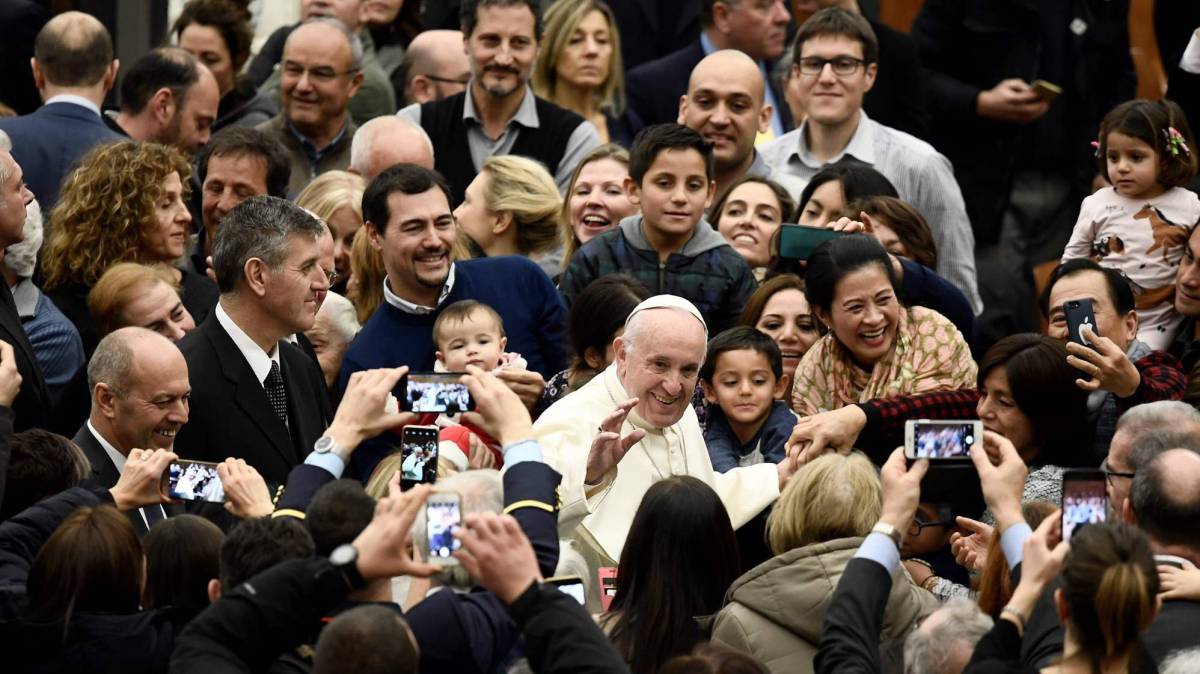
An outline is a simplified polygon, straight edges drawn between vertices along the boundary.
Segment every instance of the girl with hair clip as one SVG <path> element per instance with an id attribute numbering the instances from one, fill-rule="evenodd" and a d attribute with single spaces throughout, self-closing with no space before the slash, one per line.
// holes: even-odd
<path id="1" fill-rule="evenodd" d="M 1183 187 L 1198 173 L 1193 138 L 1182 110 L 1173 101 L 1132 100 L 1117 106 L 1103 118 L 1096 147 L 1100 173 L 1113 185 L 1084 199 L 1078 220 L 1061 259 L 1089 258 L 1122 272 L 1134 288 L 1139 324 L 1137 338 L 1157 351 L 1168 348 L 1183 319 L 1173 306 L 1174 282 L 1190 227 L 1200 219 L 1200 197 Z"/>

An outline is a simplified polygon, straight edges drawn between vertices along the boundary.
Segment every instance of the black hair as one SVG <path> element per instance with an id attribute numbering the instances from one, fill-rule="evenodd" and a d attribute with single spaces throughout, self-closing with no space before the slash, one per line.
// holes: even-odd
<path id="1" fill-rule="evenodd" d="M 667 150 L 681 150 L 692 149 L 699 153 L 705 163 L 706 177 L 711 183 L 714 174 L 713 153 L 712 145 L 703 139 L 698 132 L 688 127 L 672 123 L 665 123 L 646 127 L 635 136 L 630 153 L 629 176 L 640 186 L 645 175 L 660 153 Z"/>
<path id="2" fill-rule="evenodd" d="M 793 65 L 801 58 L 803 45 L 812 38 L 828 35 L 840 35 L 860 43 L 862 47 L 863 59 L 868 65 L 878 63 L 879 59 L 879 45 L 877 36 L 867 20 L 859 14 L 837 7 L 828 7 L 813 14 L 798 28 L 794 40 Z"/>
<path id="3" fill-rule="evenodd" d="M 177 109 L 183 108 L 189 89 L 199 81 L 199 61 L 183 49 L 172 47 L 164 47 L 151 50 L 136 61 L 123 76 L 120 87 L 120 107 L 123 112 L 136 114 L 144 110 L 153 95 L 163 87 L 172 91 Z"/>
<path id="4" fill-rule="evenodd" d="M 629 275 L 621 274 L 610 274 L 598 278 L 589 283 L 571 305 L 567 320 L 569 337 L 574 353 L 573 368 L 580 369 L 587 367 L 586 352 L 591 348 L 602 354 L 613 341 L 618 330 L 622 329 L 629 315 L 639 303 L 650 296 L 650 292 L 643 283 Z"/>
<path id="5" fill-rule="evenodd" d="M 543 20 L 541 3 L 534 0 L 463 0 L 460 9 L 460 24 L 463 35 L 468 38 L 473 34 L 478 22 L 478 9 L 485 7 L 517 7 L 524 6 L 528 8 L 532 14 L 535 22 L 534 35 L 535 40 L 540 41 L 542 36 L 543 28 Z"/>
<path id="6" fill-rule="evenodd" d="M 219 577 L 223 593 L 228 593 L 249 579 L 283 561 L 313 557 L 315 547 L 312 537 L 297 519 L 289 517 L 245 519 L 232 529 L 221 544 L 219 558 Z"/>
<path id="7" fill-rule="evenodd" d="M 361 482 L 356 480 L 340 479 L 322 486 L 314 495 L 306 511 L 304 525 L 312 537 L 317 555 L 327 556 L 340 545 L 351 543 L 366 527 L 374 516 L 376 501 L 365 492 Z"/>
<path id="8" fill-rule="evenodd" d="M 230 55 L 234 72 L 240 72 L 250 55 L 254 32 L 251 23 L 251 16 L 245 8 L 227 0 L 187 0 L 171 29 L 178 42 L 187 27 L 194 24 L 212 28 L 219 33 Z"/>
<path id="9" fill-rule="evenodd" d="M 91 471 L 90 464 L 80 448 L 70 440 L 60 435 L 40 429 L 30 429 L 13 434 L 11 441 L 11 450 L 4 487 L 3 499 L 0 503 L 0 521 L 4 521 L 42 500 L 79 484 Z"/>
<path id="10" fill-rule="evenodd" d="M 1107 162 L 1108 136 L 1114 132 L 1140 140 L 1158 152 L 1159 166 L 1158 184 L 1167 187 L 1185 186 L 1196 176 L 1198 165 L 1194 140 L 1187 116 L 1179 105 L 1171 100 L 1133 100 L 1122 103 L 1106 114 L 1101 123 L 1099 134 L 1098 171 L 1111 182 Z M 1178 137 L 1170 133 L 1171 128 L 1178 133 Z"/>
<path id="11" fill-rule="evenodd" d="M 802 191 L 797 203 L 796 216 L 799 217 L 817 189 L 827 182 L 836 181 L 841 184 L 846 204 L 865 197 L 882 196 L 899 197 L 898 191 L 888 178 L 870 165 L 852 158 L 845 157 L 840 160 L 823 168 L 815 174 Z"/>
<path id="12" fill-rule="evenodd" d="M 420 657 L 418 646 L 399 606 L 390 603 L 386 605 L 374 604 L 361 605 L 341 613 L 322 629 L 317 641 L 312 670 L 313 674 L 341 674 L 347 672 L 358 674 L 417 674 Z"/>
<path id="13" fill-rule="evenodd" d="M 877 265 L 885 274 L 895 293 L 899 296 L 899 290 L 891 258 L 881 244 L 872 235 L 854 234 L 833 239 L 818 246 L 809 259 L 805 283 L 805 295 L 810 307 L 819 308 L 829 315 L 837 285 L 844 277 L 869 265 Z"/>
<path id="14" fill-rule="evenodd" d="M 102 26 L 89 25 L 85 27 L 75 23 L 69 26 L 61 26 L 57 29 L 42 28 L 35 39 L 33 56 L 47 82 L 61 87 L 91 86 L 99 82 L 104 76 L 113 61 L 113 44 L 108 31 Z"/>
<path id="15" fill-rule="evenodd" d="M 1132 289 L 1129 282 L 1120 271 L 1102 266 L 1088 258 L 1074 258 L 1060 264 L 1051 271 L 1039 301 L 1039 307 L 1043 317 L 1048 319 L 1050 311 L 1049 304 L 1052 290 L 1057 283 L 1067 277 L 1083 272 L 1092 271 L 1101 273 L 1105 279 L 1110 299 L 1117 314 L 1124 316 L 1135 309 L 1135 301 Z"/>
<path id="16" fill-rule="evenodd" d="M 207 176 L 209 160 L 214 157 L 257 157 L 262 159 L 266 165 L 266 179 L 267 195 L 286 199 L 289 185 L 291 169 L 289 157 L 281 144 L 261 131 L 251 127 L 234 127 L 225 128 L 212 135 L 209 141 L 201 149 L 196 160 L 198 180 L 202 186 Z"/>
<path id="17" fill-rule="evenodd" d="M 394 192 L 410 195 L 420 194 L 435 188 L 440 189 L 445 196 L 448 204 L 454 203 L 449 188 L 444 178 L 437 172 L 414 164 L 402 163 L 388 167 L 372 180 L 366 187 L 362 200 L 363 220 L 372 224 L 380 235 L 384 233 L 390 220 L 390 210 L 387 198 Z"/>
<path id="18" fill-rule="evenodd" d="M 777 380 L 783 376 L 781 352 L 772 338 L 753 327 L 745 326 L 735 326 L 720 333 L 710 340 L 704 362 L 699 373 L 701 379 L 711 385 L 719 357 L 726 352 L 741 350 L 752 350 L 764 356 L 767 360 L 771 370 Z"/>
<path id="19" fill-rule="evenodd" d="M 1169 478 L 1163 451 L 1137 470 L 1133 479 L 1130 492 L 1130 505 L 1136 517 L 1138 526 L 1154 539 L 1159 545 L 1185 547 L 1200 552 L 1200 527 L 1196 527 L 1200 519 L 1200 494 L 1189 490 L 1169 489 L 1165 484 Z"/>

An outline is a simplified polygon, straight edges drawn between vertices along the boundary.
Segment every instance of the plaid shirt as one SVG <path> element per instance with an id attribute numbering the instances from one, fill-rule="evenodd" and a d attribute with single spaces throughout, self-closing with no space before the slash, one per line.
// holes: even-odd
<path id="1" fill-rule="evenodd" d="M 872 400 L 858 405 L 866 415 L 867 421 L 856 445 L 876 461 L 885 460 L 892 449 L 904 443 L 904 423 L 911 419 L 964 420 L 977 418 L 976 407 L 981 396 L 980 390 L 972 388 Z M 1128 398 L 1116 398 L 1120 413 L 1139 404 L 1163 400 L 1181 400 L 1187 384 L 1187 379 L 1177 358 L 1164 351 L 1153 351 L 1134 363 L 1142 378 L 1137 390 Z"/>

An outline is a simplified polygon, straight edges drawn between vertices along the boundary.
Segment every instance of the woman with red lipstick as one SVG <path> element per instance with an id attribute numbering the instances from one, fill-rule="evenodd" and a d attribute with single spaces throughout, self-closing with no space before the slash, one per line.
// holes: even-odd
<path id="1" fill-rule="evenodd" d="M 89 357 L 99 341 L 95 320 L 88 311 L 87 294 L 111 264 L 122 262 L 171 265 L 182 257 L 190 242 L 192 219 L 186 205 L 191 169 L 185 157 L 176 149 L 162 144 L 126 141 L 98 146 L 86 155 L 64 182 L 61 198 L 50 216 L 50 233 L 41 256 L 44 291 L 78 328 Z M 181 287 L 183 305 L 199 325 L 215 306 L 219 295 L 216 285 L 204 276 L 172 266 L 171 270 Z"/>
<path id="2" fill-rule="evenodd" d="M 955 325 L 936 311 L 917 306 L 907 307 L 900 302 L 892 259 L 877 240 L 867 235 L 849 235 L 821 245 L 809 259 L 805 295 L 816 316 L 831 330 L 803 358 L 793 379 L 793 409 L 803 417 L 871 399 L 962 388 L 973 384 L 977 370 L 966 341 Z"/>

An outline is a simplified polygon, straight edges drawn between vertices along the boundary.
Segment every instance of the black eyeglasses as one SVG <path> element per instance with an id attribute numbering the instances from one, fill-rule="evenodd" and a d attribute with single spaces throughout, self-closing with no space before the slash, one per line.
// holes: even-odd
<path id="1" fill-rule="evenodd" d="M 1110 487 L 1115 487 L 1112 480 L 1113 477 L 1118 477 L 1132 479 L 1136 476 L 1134 472 L 1123 472 L 1110 470 L 1108 466 L 1107 459 L 1105 459 L 1101 465 L 1101 471 L 1104 475 Z"/>
<path id="2" fill-rule="evenodd" d="M 840 56 L 830 59 L 811 57 L 801 58 L 797 62 L 801 75 L 817 76 L 822 73 L 826 64 L 830 64 L 835 75 L 842 76 L 852 75 L 861 67 L 866 65 L 866 60 L 848 56 Z"/>
<path id="3" fill-rule="evenodd" d="M 957 523 L 952 520 L 926 522 L 915 516 L 907 531 L 908 536 L 919 536 L 923 529 L 931 527 L 945 527 Z"/>

